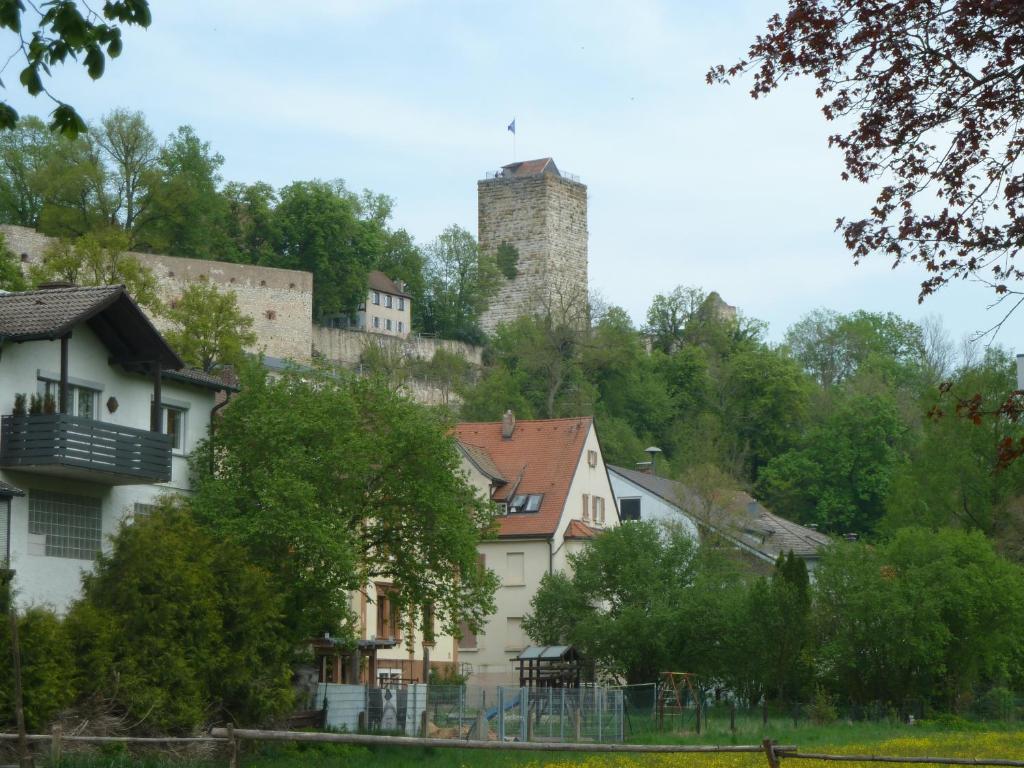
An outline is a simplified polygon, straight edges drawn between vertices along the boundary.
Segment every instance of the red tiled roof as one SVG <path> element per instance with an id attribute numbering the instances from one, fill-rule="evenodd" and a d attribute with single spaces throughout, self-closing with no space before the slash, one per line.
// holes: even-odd
<path id="1" fill-rule="evenodd" d="M 572 520 L 567 527 L 564 537 L 566 539 L 584 539 L 588 540 L 594 538 L 598 535 L 599 531 L 578 520 Z"/>
<path id="2" fill-rule="evenodd" d="M 552 158 L 548 157 L 533 160 L 523 161 L 513 163 L 503 166 L 503 175 L 518 177 L 540 175 L 546 172 L 550 172 L 560 176 L 560 173 Z"/>
<path id="3" fill-rule="evenodd" d="M 553 536 L 559 523 L 571 483 L 579 464 L 585 441 L 592 427 L 592 417 L 562 419 L 517 421 L 511 439 L 502 439 L 502 422 L 460 423 L 454 428 L 455 438 L 465 446 L 485 450 L 508 483 L 495 491 L 494 500 L 503 501 L 518 494 L 544 494 L 537 513 L 513 513 L 500 518 L 498 536 Z"/>

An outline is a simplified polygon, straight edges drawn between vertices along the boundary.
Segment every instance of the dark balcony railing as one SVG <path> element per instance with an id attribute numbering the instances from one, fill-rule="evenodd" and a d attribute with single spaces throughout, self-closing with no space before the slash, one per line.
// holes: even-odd
<path id="1" fill-rule="evenodd" d="M 0 466 L 77 477 L 110 484 L 138 484 L 169 481 L 171 477 L 171 436 L 63 414 L 15 415 L 0 417 Z"/>

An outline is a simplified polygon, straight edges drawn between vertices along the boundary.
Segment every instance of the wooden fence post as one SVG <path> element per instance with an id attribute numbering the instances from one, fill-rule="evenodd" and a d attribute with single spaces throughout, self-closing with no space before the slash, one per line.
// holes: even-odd
<path id="1" fill-rule="evenodd" d="M 239 768 L 239 742 L 234 733 L 234 725 L 228 722 L 227 729 L 227 737 L 229 741 L 229 768 Z"/>
<path id="2" fill-rule="evenodd" d="M 10 597 L 9 616 L 12 647 L 13 678 L 15 712 L 18 736 L 19 765 L 23 768 L 32 768 L 34 762 L 28 744 L 24 714 L 20 647 L 17 609 L 12 594 Z"/>
<path id="3" fill-rule="evenodd" d="M 51 765 L 58 765 L 62 758 L 62 726 L 58 723 L 53 727 L 51 739 L 50 759 Z"/>
<path id="4" fill-rule="evenodd" d="M 768 762 L 769 768 L 780 768 L 780 761 L 775 750 L 775 743 L 770 739 L 764 739 L 762 743 L 762 747 L 765 753 Z"/>
<path id="5" fill-rule="evenodd" d="M 730 707 L 730 730 L 734 735 L 736 731 L 735 716 L 736 718 L 736 708 L 735 701 L 732 701 Z"/>

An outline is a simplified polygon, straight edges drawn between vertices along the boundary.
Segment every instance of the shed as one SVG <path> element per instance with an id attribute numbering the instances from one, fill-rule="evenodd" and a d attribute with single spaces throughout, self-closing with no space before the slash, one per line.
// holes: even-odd
<path id="1" fill-rule="evenodd" d="M 520 687 L 580 688 L 582 662 L 580 654 L 572 645 L 549 645 L 547 646 L 530 646 L 523 650 L 516 658 L 519 667 Z"/>

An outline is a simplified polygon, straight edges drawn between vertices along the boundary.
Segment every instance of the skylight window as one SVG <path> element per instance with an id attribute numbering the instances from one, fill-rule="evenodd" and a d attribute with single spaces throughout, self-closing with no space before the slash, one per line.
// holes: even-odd
<path id="1" fill-rule="evenodd" d="M 508 512 L 513 513 L 535 513 L 539 511 L 543 498 L 543 494 L 517 494 L 510 500 Z"/>

